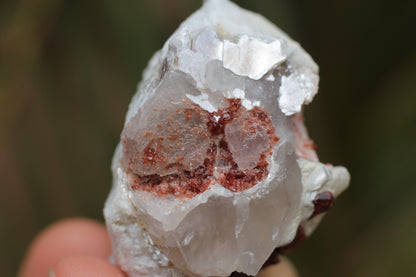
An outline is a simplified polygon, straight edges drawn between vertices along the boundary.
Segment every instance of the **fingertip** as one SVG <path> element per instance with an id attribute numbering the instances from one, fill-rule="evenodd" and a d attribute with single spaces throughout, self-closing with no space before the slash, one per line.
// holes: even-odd
<path id="1" fill-rule="evenodd" d="M 66 257 L 62 259 L 51 269 L 50 273 L 50 277 L 103 277 L 126 277 L 118 268 L 107 261 L 101 258 L 94 256 L 80 254 L 82 255 L 74 255 Z"/>
<path id="2" fill-rule="evenodd" d="M 109 237 L 103 225 L 93 220 L 80 218 L 73 218 L 60 221 L 47 228 L 37 236 L 30 247 L 20 272 L 19 277 L 28 277 L 45 276 L 49 268 L 57 262 L 61 258 L 71 254 L 80 253 L 95 255 L 99 257 L 106 258 L 110 255 L 111 249 Z"/>

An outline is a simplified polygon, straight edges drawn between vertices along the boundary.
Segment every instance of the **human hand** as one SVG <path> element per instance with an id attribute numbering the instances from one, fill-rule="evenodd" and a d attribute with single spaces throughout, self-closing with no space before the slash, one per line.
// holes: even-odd
<path id="1" fill-rule="evenodd" d="M 92 220 L 79 218 L 77 219 L 67 219 L 56 223 L 47 228 L 36 237 L 29 249 L 23 262 L 18 277 L 51 277 L 55 276 L 63 277 L 68 276 L 77 277 L 85 276 L 96 277 L 120 277 L 125 276 L 117 267 L 108 262 L 108 258 L 111 252 L 110 240 L 107 231 L 103 225 Z"/>
<path id="2" fill-rule="evenodd" d="M 111 264 L 108 260 L 111 250 L 110 240 L 107 231 L 103 225 L 92 220 L 79 218 L 77 219 L 67 219 L 56 223 L 47 228 L 37 236 L 28 251 L 19 273 L 17 277 L 82 277 L 86 276 L 91 277 L 125 277 L 126 275 L 117 267 Z M 270 266 L 259 273 L 258 277 L 296 277 L 298 276 L 293 266 L 284 257 L 281 262 L 275 266 Z"/>

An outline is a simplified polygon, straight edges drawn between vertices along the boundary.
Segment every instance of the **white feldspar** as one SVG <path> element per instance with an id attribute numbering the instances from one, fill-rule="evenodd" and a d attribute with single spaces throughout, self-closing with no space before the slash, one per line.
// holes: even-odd
<path id="1" fill-rule="evenodd" d="M 259 15 L 242 9 L 227 0 L 207 0 L 202 7 L 187 19 L 152 58 L 129 108 L 120 144 L 113 159 L 113 188 L 105 204 L 104 213 L 113 244 L 113 256 L 116 262 L 130 277 L 142 276 L 228 276 L 235 271 L 255 276 L 273 250 L 292 241 L 300 225 L 308 236 L 320 221 L 322 214 L 310 219 L 314 211 L 313 201 L 320 192 L 331 192 L 336 198 L 349 184 L 349 174 L 345 168 L 326 165 L 319 162 L 303 123 L 301 112 L 302 105 L 309 103 L 318 90 L 318 67 L 305 51 L 278 28 Z M 210 173 L 199 178 L 205 180 L 206 187 L 200 191 L 182 196 L 176 189 L 183 174 L 197 174 L 198 170 L 206 170 L 210 152 L 216 155 Z M 248 187 L 227 186 L 223 183 L 228 173 L 237 171 L 247 177 L 254 170 L 267 167 L 267 174 Z M 239 109 L 230 119 L 225 111 L 233 98 L 242 102 Z M 158 180 L 158 192 L 135 185 L 135 178 L 140 178 L 140 185 Z M 207 128 L 209 120 L 215 125 L 225 121 L 222 131 L 215 135 Z M 229 152 L 220 149 L 222 139 L 228 146 Z"/>

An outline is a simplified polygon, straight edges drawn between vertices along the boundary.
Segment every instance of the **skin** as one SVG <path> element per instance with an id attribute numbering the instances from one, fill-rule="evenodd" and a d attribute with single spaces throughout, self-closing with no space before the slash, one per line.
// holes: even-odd
<path id="1" fill-rule="evenodd" d="M 18 277 L 81 277 L 85 276 L 92 277 L 127 277 L 120 269 L 108 262 L 108 258 L 111 252 L 110 240 L 105 228 L 101 223 L 88 219 L 76 218 L 63 220 L 56 223 L 47 228 L 36 237 L 29 248 L 18 275 Z M 258 277 L 298 277 L 296 270 L 288 260 L 283 258 L 281 262 L 275 266 L 271 266 L 259 273 Z"/>

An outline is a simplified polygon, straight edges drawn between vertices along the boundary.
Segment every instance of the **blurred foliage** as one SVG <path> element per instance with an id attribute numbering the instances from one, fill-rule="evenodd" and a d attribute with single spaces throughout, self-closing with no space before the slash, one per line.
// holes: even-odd
<path id="1" fill-rule="evenodd" d="M 0 4 L 0 169 L 0 276 L 13 276 L 31 239 L 43 228 L 55 220 L 71 216 L 85 216 L 102 220 L 102 207 L 111 185 L 110 161 L 119 136 L 128 104 L 143 70 L 152 54 L 190 13 L 199 7 L 201 1 L 193 0 L 114 1 L 50 0 L 2 0 Z M 303 0 L 235 0 L 238 4 L 262 14 L 285 30 L 311 54 L 320 66 L 321 74 L 320 93 L 305 111 L 310 134 L 317 144 L 321 160 L 346 165 L 352 175 L 351 187 L 339 200 L 312 237 L 298 250 L 290 255 L 303 276 L 416 276 L 415 200 L 416 130 L 416 45 L 414 13 L 416 6 L 414 1 L 372 0 L 307 1 Z"/>

